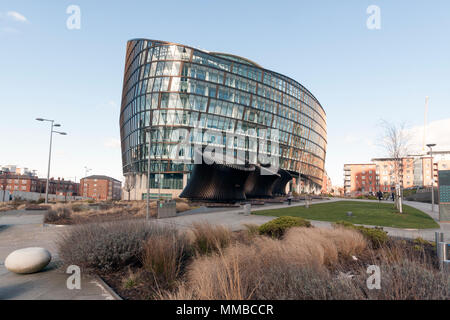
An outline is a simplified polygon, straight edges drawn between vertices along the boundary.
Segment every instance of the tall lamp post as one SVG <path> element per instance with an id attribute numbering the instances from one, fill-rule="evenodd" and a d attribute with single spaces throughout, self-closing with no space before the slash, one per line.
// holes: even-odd
<path id="1" fill-rule="evenodd" d="M 50 169 L 51 159 L 52 143 L 52 139 L 53 133 L 56 133 L 62 135 L 66 135 L 68 134 L 64 132 L 54 131 L 53 128 L 56 127 L 61 127 L 61 125 L 60 124 L 56 124 L 55 125 L 54 120 L 45 119 L 41 118 L 36 118 L 37 121 L 46 121 L 51 123 L 50 140 L 49 152 L 48 167 L 47 176 L 46 187 L 46 191 L 45 202 L 47 205 L 48 201 L 48 195 L 49 183 Z"/>
<path id="2" fill-rule="evenodd" d="M 431 173 L 432 183 L 431 181 L 432 188 L 431 192 L 432 198 L 432 212 L 434 212 L 434 168 L 433 157 L 433 153 L 432 148 L 437 145 L 435 144 L 427 144 L 427 148 L 428 146 L 430 148 L 431 164 Z"/>
<path id="3" fill-rule="evenodd" d="M 85 193 L 87 198 L 88 196 L 88 190 L 89 184 L 87 183 L 86 182 L 86 179 L 88 175 L 89 171 L 93 170 L 91 169 L 86 166 L 84 168 L 85 170 L 84 183 L 86 183 L 87 186 L 87 188 L 85 191 L 84 186 L 83 184 L 83 197 Z M 81 184 L 80 186 L 81 189 Z M 81 183 L 81 179 L 80 182 Z"/>
<path id="4" fill-rule="evenodd" d="M 146 220 L 149 220 L 150 198 L 150 180 L 151 166 L 151 162 L 150 158 L 151 154 L 151 127 L 149 127 L 146 131 L 148 134 L 148 159 L 147 178 L 147 187 L 146 206 Z"/>

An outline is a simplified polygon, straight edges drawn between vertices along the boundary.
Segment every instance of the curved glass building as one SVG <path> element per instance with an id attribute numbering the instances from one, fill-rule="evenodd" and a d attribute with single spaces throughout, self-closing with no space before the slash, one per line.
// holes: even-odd
<path id="1" fill-rule="evenodd" d="M 217 200 L 228 197 L 226 188 L 239 189 L 238 193 L 230 190 L 231 197 L 243 198 L 272 196 L 290 191 L 305 192 L 319 192 L 322 184 L 327 143 L 326 124 L 326 114 L 319 102 L 307 89 L 293 79 L 266 69 L 247 59 L 234 55 L 207 51 L 169 42 L 143 39 L 134 39 L 127 42 L 127 47 L 120 120 L 123 173 L 132 184 L 124 193 L 124 198 L 143 199 L 146 195 L 149 147 L 150 151 L 150 173 L 151 196 L 174 197 L 181 195 L 190 198 Z M 195 163 L 196 150 L 203 150 L 207 145 L 216 148 L 213 154 L 223 152 L 229 158 L 239 159 L 243 163 L 232 166 L 223 164 L 208 165 Z M 272 177 L 257 178 L 264 171 L 271 171 Z M 267 161 L 260 161 L 259 154 L 267 156 Z M 203 191 L 207 184 L 209 192 Z M 272 166 L 275 158 L 277 166 Z M 180 148 L 181 140 L 185 144 Z M 272 164 L 271 170 L 266 168 Z"/>

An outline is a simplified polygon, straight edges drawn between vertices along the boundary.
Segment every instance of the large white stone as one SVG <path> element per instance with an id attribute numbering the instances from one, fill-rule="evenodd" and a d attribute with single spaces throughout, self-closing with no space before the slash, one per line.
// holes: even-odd
<path id="1" fill-rule="evenodd" d="M 5 261 L 5 266 L 9 271 L 20 274 L 28 274 L 38 272 L 47 266 L 51 260 L 51 255 L 49 251 L 43 248 L 32 247 L 34 248 L 27 248 L 21 249 L 14 251 L 8 255 Z"/>

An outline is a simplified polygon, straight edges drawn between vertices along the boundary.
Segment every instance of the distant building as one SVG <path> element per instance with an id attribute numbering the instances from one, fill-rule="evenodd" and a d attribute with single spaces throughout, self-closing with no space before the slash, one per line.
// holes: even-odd
<path id="1" fill-rule="evenodd" d="M 22 175 L 33 176 L 37 176 L 36 171 L 37 170 L 31 170 L 27 168 L 20 168 L 15 165 L 0 165 L 0 174 L 3 173 L 8 173 Z"/>
<path id="2" fill-rule="evenodd" d="M 372 160 L 372 163 L 362 164 L 344 164 L 344 194 L 349 195 L 376 193 L 377 191 L 388 192 L 394 191 L 396 182 L 395 169 L 395 159 L 391 158 L 377 158 Z M 450 167 L 450 160 L 441 155 L 436 157 L 433 153 L 433 163 L 430 155 L 418 155 L 405 157 L 401 159 L 398 170 L 399 176 L 399 182 L 404 189 L 418 187 L 427 187 L 431 186 L 433 177 L 437 183 L 438 179 L 438 170 L 448 170 Z M 440 153 L 446 154 L 445 151 Z"/>
<path id="3" fill-rule="evenodd" d="M 86 197 L 97 200 L 120 200 L 122 191 L 122 183 L 115 179 L 107 176 L 101 175 L 91 175 L 80 180 L 80 196 Z"/>
<path id="4" fill-rule="evenodd" d="M 371 163 L 365 164 L 344 164 L 344 194 L 354 194 L 358 193 L 365 194 L 374 193 L 378 190 L 378 186 L 376 170 L 376 165 Z"/>
<path id="5" fill-rule="evenodd" d="M 80 184 L 69 180 L 65 180 L 60 178 L 56 179 L 52 178 L 49 181 L 49 194 L 53 194 L 63 196 L 79 196 L 79 190 Z M 38 192 L 45 193 L 47 179 L 43 178 L 39 178 L 39 188 L 40 188 Z"/>
<path id="6" fill-rule="evenodd" d="M 321 193 L 326 194 L 331 194 L 333 190 L 333 186 L 332 185 L 331 180 L 326 171 L 325 170 L 323 177 L 323 179 Z"/>
<path id="7" fill-rule="evenodd" d="M 46 187 L 46 179 L 39 178 L 35 175 L 19 174 L 2 169 L 0 173 L 0 190 L 6 190 L 12 193 L 16 191 L 27 192 L 45 193 Z M 59 178 L 57 180 L 52 177 L 49 181 L 49 194 L 52 194 L 66 196 L 77 196 L 79 187 L 77 183 Z"/>

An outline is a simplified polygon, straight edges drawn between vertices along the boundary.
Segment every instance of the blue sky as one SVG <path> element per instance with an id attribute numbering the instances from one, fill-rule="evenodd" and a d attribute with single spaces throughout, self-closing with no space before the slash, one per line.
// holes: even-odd
<path id="1" fill-rule="evenodd" d="M 376 156 L 384 156 L 383 150 L 376 146 L 382 130 L 378 127 L 380 119 L 405 121 L 421 142 L 425 97 L 430 96 L 428 139 L 445 149 L 450 149 L 450 6 L 449 0 L 419 1 L 348 0 L 344 1 L 242 1 L 185 0 L 175 1 L 14 1 L 2 0 L 0 9 L 0 165 L 12 164 L 38 170 L 39 175 L 46 176 L 49 130 L 46 124 L 35 121 L 36 116 L 57 119 L 69 136 L 55 136 L 52 166 L 52 176 L 78 179 L 84 175 L 84 166 L 94 169 L 90 173 L 110 175 L 122 179 L 118 121 L 122 86 L 126 40 L 141 37 L 177 42 L 213 51 L 227 52 L 246 57 L 269 69 L 287 75 L 303 84 L 317 97 L 327 112 L 328 130 L 328 146 L 326 166 L 334 184 L 342 184 L 342 167 L 344 163 L 365 162 Z M 81 30 L 68 30 L 66 9 L 73 3 L 81 8 Z M 366 11 L 371 4 L 381 8 L 381 30 L 369 30 L 365 24 L 369 16 Z"/>

